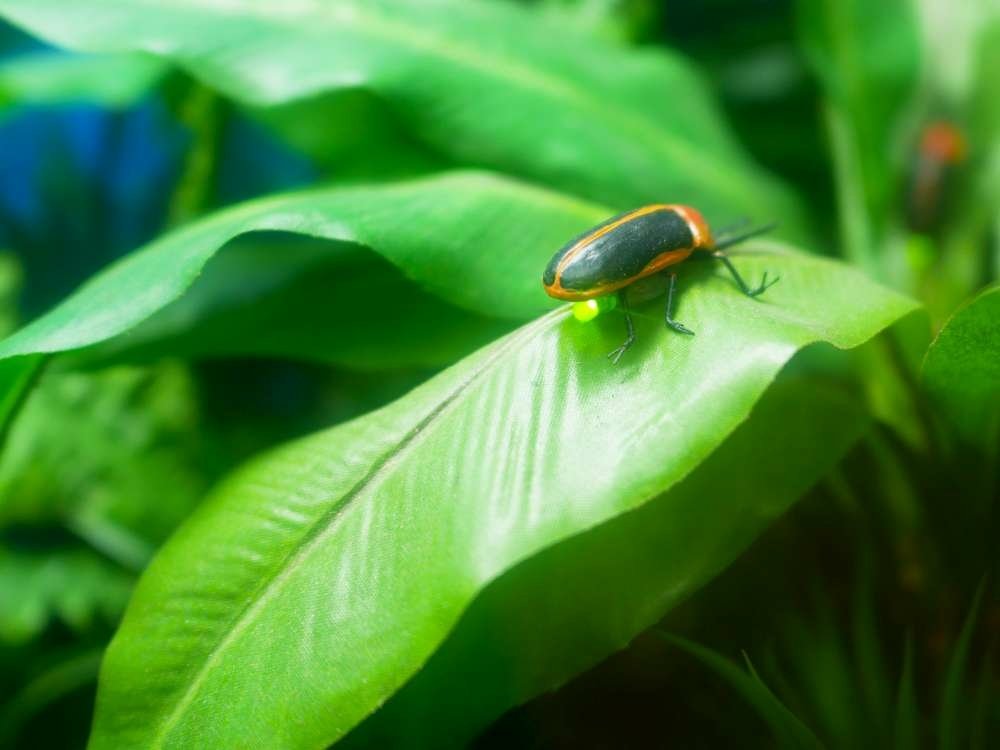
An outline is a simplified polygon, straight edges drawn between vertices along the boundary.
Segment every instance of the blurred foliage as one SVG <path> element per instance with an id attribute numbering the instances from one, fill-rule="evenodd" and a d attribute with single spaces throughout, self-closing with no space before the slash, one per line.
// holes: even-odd
<path id="1" fill-rule="evenodd" d="M 329 3 L 145 3 L 138 0 L 0 0 L 0 151 L 0 335 L 0 392 L 0 747 L 84 747 L 97 710 L 97 743 L 142 747 L 161 722 L 193 727 L 180 746 L 203 745 L 204 718 L 181 702 L 167 719 L 153 707 L 169 689 L 226 683 L 203 699 L 229 708 L 251 695 L 253 708 L 213 712 L 215 737 L 269 736 L 268 746 L 319 746 L 346 733 L 347 746 L 437 746 L 477 735 L 475 747 L 991 747 L 999 735 L 1000 300 L 1000 12 L 991 0 L 703 0 L 341 0 Z M 680 314 L 699 334 L 690 344 L 662 332 L 660 307 L 638 307 L 641 342 L 616 371 L 601 356 L 620 337 L 618 313 L 585 328 L 549 317 L 517 327 L 552 306 L 537 287 L 544 259 L 570 236 L 615 210 L 662 200 L 696 204 L 715 226 L 742 218 L 779 221 L 781 235 L 921 301 L 929 317 L 911 316 L 847 357 L 809 346 L 756 402 L 794 348 L 819 338 L 854 345 L 911 308 L 848 270 L 751 244 L 736 262 L 757 274 L 780 267 L 784 278 L 759 305 L 746 303 L 703 268 L 681 271 Z M 213 637 L 226 646 L 245 606 L 263 611 L 268 627 L 241 660 L 206 651 Z M 255 598 L 258 586 L 302 576 L 307 584 L 279 608 Z M 334 530 L 320 562 L 304 555 L 318 529 Z M 96 701 L 98 665 L 125 615 Z M 398 487 L 351 504 L 373 478 Z M 331 579 L 340 598 L 321 599 Z"/>

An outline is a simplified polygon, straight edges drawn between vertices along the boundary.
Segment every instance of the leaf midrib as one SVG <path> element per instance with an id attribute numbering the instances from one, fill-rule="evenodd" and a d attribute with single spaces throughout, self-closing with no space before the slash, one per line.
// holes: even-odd
<path id="1" fill-rule="evenodd" d="M 331 505 L 307 531 L 275 568 L 272 576 L 265 580 L 236 615 L 218 643 L 208 651 L 203 663 L 178 698 L 175 707 L 160 724 L 160 728 L 151 740 L 150 747 L 164 747 L 168 737 L 175 728 L 185 709 L 191 704 L 210 672 L 227 648 L 255 619 L 272 595 L 310 553 L 326 539 L 327 534 L 335 528 L 336 521 L 351 507 L 351 503 L 409 448 L 474 384 L 511 350 L 548 327 L 552 322 L 568 315 L 569 307 L 564 306 L 542 316 L 514 333 L 448 394 L 422 419 L 407 432 L 399 442 L 375 461 L 363 477 L 339 499 L 334 499 Z"/>

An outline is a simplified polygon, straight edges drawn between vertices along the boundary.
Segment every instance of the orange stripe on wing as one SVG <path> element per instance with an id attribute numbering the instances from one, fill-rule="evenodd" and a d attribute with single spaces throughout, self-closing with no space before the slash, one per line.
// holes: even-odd
<path id="1" fill-rule="evenodd" d="M 561 278 L 557 277 L 553 284 L 545 287 L 546 292 L 551 296 L 560 299 L 572 301 L 580 301 L 590 299 L 614 292 L 640 279 L 651 275 L 671 265 L 682 262 L 694 251 L 689 248 L 669 251 L 660 254 L 644 267 L 640 273 L 625 279 L 609 282 L 581 291 L 564 289 L 561 285 Z"/>
<path id="2" fill-rule="evenodd" d="M 708 249 L 712 247 L 713 239 L 707 224 L 702 216 L 700 212 L 688 206 L 680 205 L 671 206 L 687 223 L 693 238 L 693 245 L 692 249 L 703 248 Z"/>
<path id="3" fill-rule="evenodd" d="M 667 267 L 681 262 L 689 257 L 693 251 L 692 247 L 667 251 L 657 256 L 649 263 L 637 274 L 631 280 L 637 280 L 653 274 Z"/>

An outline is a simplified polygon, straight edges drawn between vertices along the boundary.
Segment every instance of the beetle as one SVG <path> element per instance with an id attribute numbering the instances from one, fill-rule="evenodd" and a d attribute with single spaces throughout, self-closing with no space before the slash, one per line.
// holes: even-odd
<path id="1" fill-rule="evenodd" d="M 635 341 L 633 323 L 626 296 L 627 287 L 640 279 L 662 272 L 700 252 L 723 262 L 743 293 L 753 299 L 778 281 L 777 277 L 768 282 L 766 271 L 760 285 L 750 288 L 724 252 L 725 248 L 773 229 L 773 224 L 762 226 L 737 235 L 716 241 L 702 215 L 692 207 L 676 204 L 654 204 L 635 209 L 613 217 L 573 239 L 556 252 L 545 269 L 542 280 L 545 292 L 554 298 L 573 301 L 593 300 L 615 293 L 625 316 L 627 336 L 623 344 L 607 355 L 615 365 Z M 682 334 L 693 335 L 693 331 L 671 317 L 677 273 L 668 271 L 669 283 L 664 317 L 667 326 Z"/>

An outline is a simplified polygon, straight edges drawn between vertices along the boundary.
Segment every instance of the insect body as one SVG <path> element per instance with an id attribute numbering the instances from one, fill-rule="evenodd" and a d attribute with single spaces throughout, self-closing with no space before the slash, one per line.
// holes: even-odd
<path id="1" fill-rule="evenodd" d="M 722 261 L 745 294 L 754 298 L 776 282 L 777 278 L 768 283 L 766 273 L 759 287 L 749 288 L 722 249 L 768 230 L 770 225 L 715 242 L 706 222 L 698 211 L 690 207 L 671 204 L 656 204 L 636 209 L 612 218 L 572 240 L 554 255 L 543 273 L 543 285 L 549 296 L 572 301 L 591 300 L 616 292 L 624 313 L 627 331 L 627 341 L 608 355 L 615 364 L 634 341 L 634 330 L 625 292 L 626 288 L 635 281 L 666 270 L 700 251 Z M 668 271 L 670 277 L 664 322 L 679 333 L 694 334 L 671 316 L 676 274 Z"/>

